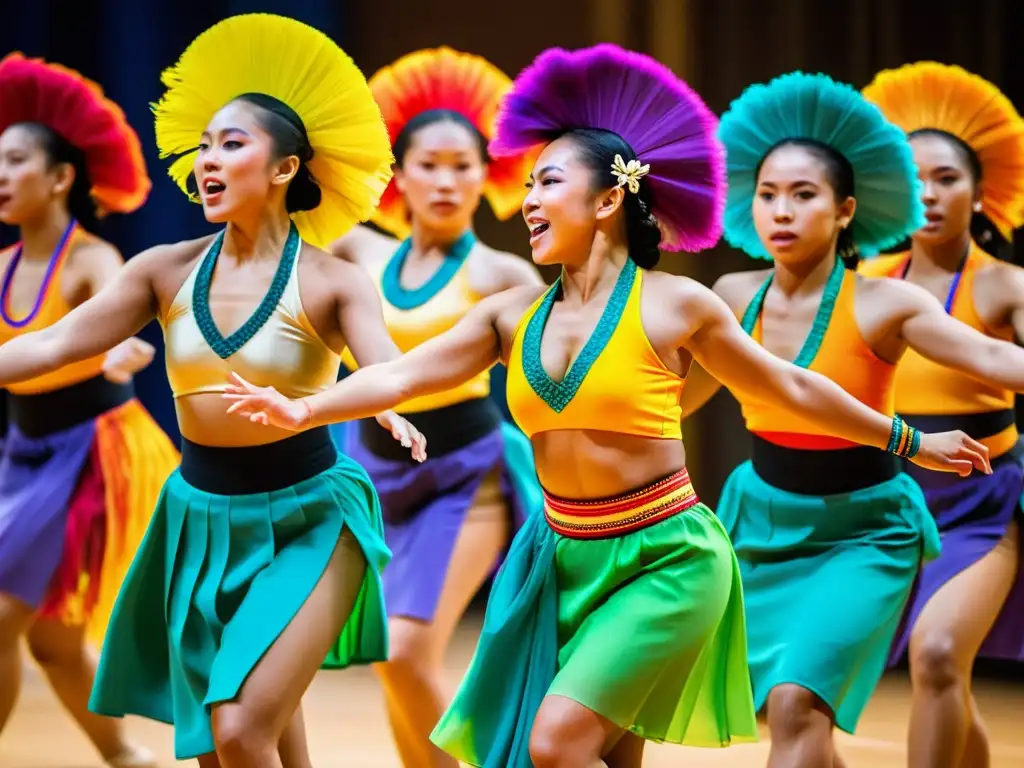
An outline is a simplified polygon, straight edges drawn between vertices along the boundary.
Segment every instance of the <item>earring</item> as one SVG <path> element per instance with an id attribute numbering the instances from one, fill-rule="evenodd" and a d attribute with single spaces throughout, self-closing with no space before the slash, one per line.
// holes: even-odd
<path id="1" fill-rule="evenodd" d="M 976 212 L 981 212 L 982 210 L 982 202 L 980 201 L 976 201 L 973 206 L 973 210 Z"/>

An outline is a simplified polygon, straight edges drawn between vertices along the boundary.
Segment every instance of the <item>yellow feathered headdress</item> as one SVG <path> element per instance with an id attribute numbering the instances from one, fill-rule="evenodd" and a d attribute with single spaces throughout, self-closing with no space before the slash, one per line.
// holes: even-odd
<path id="1" fill-rule="evenodd" d="M 161 79 L 168 90 L 154 107 L 157 142 L 161 157 L 176 156 L 168 172 L 185 193 L 200 137 L 214 114 L 232 99 L 249 92 L 263 93 L 288 104 L 302 119 L 315 155 L 308 166 L 322 191 L 322 201 L 316 209 L 292 215 L 303 239 L 321 248 L 371 216 L 391 178 L 393 161 L 387 130 L 364 77 L 351 58 L 323 33 L 294 19 L 268 14 L 246 14 L 222 20 L 195 39 L 174 66 L 165 71 Z"/>
<path id="2" fill-rule="evenodd" d="M 974 150 L 982 167 L 981 191 L 983 211 L 1005 238 L 1010 239 L 1014 229 L 1024 225 L 1024 122 L 1011 102 L 991 83 L 959 67 L 932 62 L 919 62 L 879 73 L 863 93 L 866 99 L 876 104 L 888 119 L 908 133 L 923 129 L 934 129 L 956 136 Z"/>
<path id="3" fill-rule="evenodd" d="M 503 72 L 481 57 L 443 47 L 414 52 L 381 69 L 370 78 L 369 86 L 382 111 L 393 143 L 411 119 L 427 110 L 444 109 L 463 115 L 489 142 L 493 137 L 497 112 L 502 98 L 511 89 L 512 81 Z M 506 219 L 519 211 L 526 192 L 525 186 L 532 164 L 533 154 L 521 153 L 510 157 L 495 158 L 490 162 L 484 194 L 498 219 Z M 410 232 L 408 213 L 401 195 L 392 183 L 385 193 L 372 221 L 401 239 Z"/>

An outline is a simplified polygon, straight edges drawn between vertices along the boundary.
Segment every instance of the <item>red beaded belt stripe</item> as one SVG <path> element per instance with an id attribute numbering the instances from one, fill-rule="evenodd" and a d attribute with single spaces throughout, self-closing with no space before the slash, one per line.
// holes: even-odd
<path id="1" fill-rule="evenodd" d="M 567 500 L 544 493 L 546 519 L 551 529 L 564 536 L 579 539 L 616 537 L 647 527 L 690 508 L 699 503 L 686 468 L 649 486 L 614 498 L 582 501 Z"/>

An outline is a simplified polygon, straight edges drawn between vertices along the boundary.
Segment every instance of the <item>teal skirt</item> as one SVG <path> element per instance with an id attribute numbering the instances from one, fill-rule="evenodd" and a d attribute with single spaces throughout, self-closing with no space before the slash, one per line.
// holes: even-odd
<path id="1" fill-rule="evenodd" d="M 231 496 L 204 492 L 188 484 L 177 470 L 167 481 L 148 530 L 115 603 L 90 703 L 91 711 L 108 716 L 138 715 L 174 725 L 176 758 L 187 759 L 215 751 L 210 722 L 210 706 L 235 699 L 250 672 L 296 614 L 318 582 L 345 530 L 355 539 L 367 561 L 364 580 L 351 615 L 323 665 L 327 669 L 386 660 L 387 628 L 380 573 L 391 555 L 384 544 L 379 502 L 363 468 L 342 455 L 332 468 L 292 486 L 270 492 Z"/>
<path id="2" fill-rule="evenodd" d="M 742 596 L 737 563 L 724 530 L 709 509 L 700 504 L 649 527 L 614 538 L 587 540 L 566 538 L 551 530 L 542 514 L 532 516 L 517 535 L 492 589 L 478 647 L 461 687 L 431 736 L 434 743 L 461 762 L 489 768 L 530 768 L 529 741 L 534 718 L 545 696 L 558 695 L 572 699 L 632 733 L 648 740 L 711 747 L 758 739 L 747 666 Z"/>
<path id="3" fill-rule="evenodd" d="M 940 549 L 939 535 L 919 486 L 904 473 L 888 481 L 850 493 L 819 497 L 786 492 L 764 482 L 747 461 L 729 475 L 717 511 L 734 544 L 742 577 L 748 633 L 749 659 L 756 709 L 762 710 L 773 687 L 792 683 L 815 693 L 832 709 L 837 727 L 851 733 L 884 671 L 889 650 L 923 560 L 934 558 Z"/>

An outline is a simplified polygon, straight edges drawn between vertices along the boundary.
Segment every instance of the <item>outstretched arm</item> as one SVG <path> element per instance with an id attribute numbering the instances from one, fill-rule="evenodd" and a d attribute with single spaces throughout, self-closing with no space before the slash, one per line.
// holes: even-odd
<path id="1" fill-rule="evenodd" d="M 50 327 L 15 338 L 0 347 L 0 386 L 30 379 L 56 370 L 66 365 L 104 353 L 138 332 L 156 316 L 156 301 L 151 277 L 153 265 L 161 260 L 165 246 L 159 246 L 135 257 L 101 290 Z"/>
<path id="2" fill-rule="evenodd" d="M 690 335 L 682 344 L 709 373 L 739 395 L 768 401 L 787 411 L 799 413 L 829 433 L 865 445 L 886 449 L 892 432 L 893 419 L 873 410 L 854 398 L 826 377 L 796 366 L 769 353 L 746 334 L 724 301 L 701 285 L 687 289 L 686 308 L 695 318 Z M 960 433 L 944 433 L 940 435 L 922 435 L 920 450 L 913 460 L 925 467 L 968 475 L 974 467 L 989 472 L 987 448 Z"/>
<path id="3" fill-rule="evenodd" d="M 407 400 L 453 388 L 493 366 L 501 357 L 502 340 L 498 325 L 501 314 L 515 307 L 513 291 L 492 296 L 480 302 L 451 329 L 394 360 L 359 369 L 329 389 L 299 400 L 289 400 L 270 388 L 257 388 L 235 377 L 225 396 L 235 401 L 228 410 L 254 420 L 292 429 L 303 429 L 319 425 L 363 418 L 394 407 Z"/>
<path id="4" fill-rule="evenodd" d="M 891 294 L 890 302 L 906 308 L 901 327 L 901 335 L 908 345 L 923 356 L 939 364 L 1017 392 L 1024 392 L 1024 350 L 1011 343 L 992 338 L 951 317 L 933 296 L 917 286 L 894 280 L 885 280 L 884 292 Z"/>

